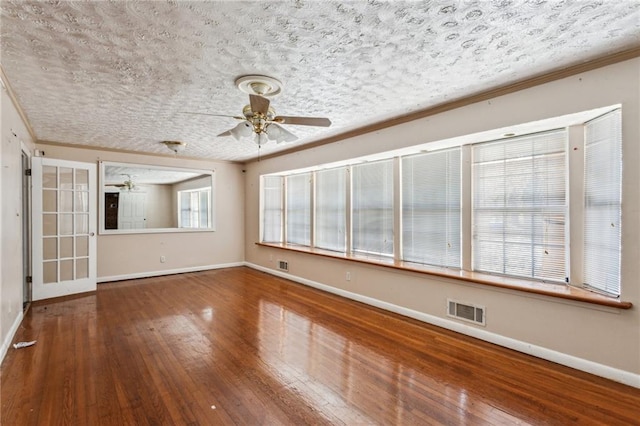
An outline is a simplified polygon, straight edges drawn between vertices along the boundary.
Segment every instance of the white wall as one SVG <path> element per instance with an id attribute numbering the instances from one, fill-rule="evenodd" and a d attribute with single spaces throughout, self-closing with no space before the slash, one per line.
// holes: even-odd
<path id="1" fill-rule="evenodd" d="M 45 152 L 45 157 L 96 163 L 100 161 L 124 162 L 205 170 L 215 170 L 216 180 L 225 184 L 218 185 L 214 197 L 214 205 L 216 210 L 217 228 L 216 232 L 191 232 L 108 235 L 98 235 L 97 246 L 98 255 L 97 273 L 99 282 L 111 280 L 153 275 L 227 265 L 241 264 L 244 259 L 244 178 L 241 165 L 225 162 L 204 161 L 179 157 L 166 157 L 131 154 L 46 144 L 38 144 L 37 148 Z M 160 263 L 160 256 L 166 257 L 166 263 Z"/>
<path id="2" fill-rule="evenodd" d="M 29 152 L 33 150 L 33 142 L 26 127 L 22 121 L 6 90 L 2 89 L 0 95 L 0 136 L 1 140 L 0 159 L 0 198 L 1 202 L 0 215 L 0 280 L 0 362 L 3 358 L 22 317 L 23 287 L 22 197 L 21 193 L 22 181 L 22 166 L 21 162 L 22 142 Z"/>
<path id="3" fill-rule="evenodd" d="M 417 317 L 560 362 L 640 387 L 640 222 L 640 147 L 640 59 L 634 59 L 560 80 L 379 131 L 307 150 L 248 164 L 246 186 L 246 231 L 245 252 L 247 262 L 261 268 L 275 269 L 277 259 L 288 260 L 290 276 L 313 285 L 323 285 L 334 291 L 413 313 Z M 506 290 L 357 263 L 254 245 L 259 239 L 259 175 L 313 166 L 478 132 L 501 128 L 606 106 L 622 103 L 623 113 L 623 206 L 622 299 L 634 303 L 632 310 L 609 309 L 589 304 Z M 487 327 L 463 326 L 448 320 L 445 314 L 447 297 L 486 306 Z M 347 271 L 351 273 L 351 281 L 344 280 Z"/>

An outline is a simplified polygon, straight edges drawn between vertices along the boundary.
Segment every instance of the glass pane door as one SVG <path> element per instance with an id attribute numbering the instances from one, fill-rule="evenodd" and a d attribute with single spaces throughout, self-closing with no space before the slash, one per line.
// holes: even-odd
<path id="1" fill-rule="evenodd" d="M 95 165 L 36 157 L 33 163 L 33 198 L 34 254 L 33 299 L 37 300 L 96 290 L 95 255 L 95 175 Z"/>

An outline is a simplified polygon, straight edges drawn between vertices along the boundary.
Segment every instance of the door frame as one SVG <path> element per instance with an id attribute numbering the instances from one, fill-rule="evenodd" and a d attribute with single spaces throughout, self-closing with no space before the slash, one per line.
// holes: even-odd
<path id="1" fill-rule="evenodd" d="M 26 309 L 32 300 L 32 273 L 33 269 L 32 262 L 32 198 L 31 161 L 32 155 L 30 151 L 22 141 L 21 143 L 21 161 L 22 185 L 21 189 L 22 205 L 22 252 L 23 274 L 23 309 Z"/>

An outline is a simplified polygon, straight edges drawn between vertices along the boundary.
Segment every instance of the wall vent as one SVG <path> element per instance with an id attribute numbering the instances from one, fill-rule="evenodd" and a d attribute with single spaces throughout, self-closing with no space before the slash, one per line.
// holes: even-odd
<path id="1" fill-rule="evenodd" d="M 288 271 L 288 262 L 286 261 L 279 260 L 278 263 L 278 269 L 284 271 Z"/>
<path id="2" fill-rule="evenodd" d="M 453 317 L 459 319 L 481 325 L 485 326 L 486 322 L 485 307 L 467 303 L 449 299 L 447 301 L 447 316 Z"/>

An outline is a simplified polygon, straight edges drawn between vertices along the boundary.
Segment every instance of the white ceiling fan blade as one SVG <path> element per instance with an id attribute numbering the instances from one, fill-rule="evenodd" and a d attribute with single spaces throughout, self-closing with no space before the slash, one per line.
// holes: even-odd
<path id="1" fill-rule="evenodd" d="M 251 109 L 254 114 L 260 113 L 266 116 L 268 112 L 270 103 L 269 99 L 256 95 L 250 95 L 250 101 Z"/>
<path id="2" fill-rule="evenodd" d="M 305 125 L 312 126 L 327 127 L 331 126 L 331 122 L 328 118 L 314 117 L 306 117 L 284 116 L 277 116 L 272 120 L 280 124 L 297 125 Z"/>
<path id="3" fill-rule="evenodd" d="M 236 116 L 220 114 L 203 113 L 195 112 L 178 112 L 181 114 L 196 115 L 200 115 L 217 117 L 221 117 L 232 118 L 240 120 L 245 120 L 245 117 Z"/>

